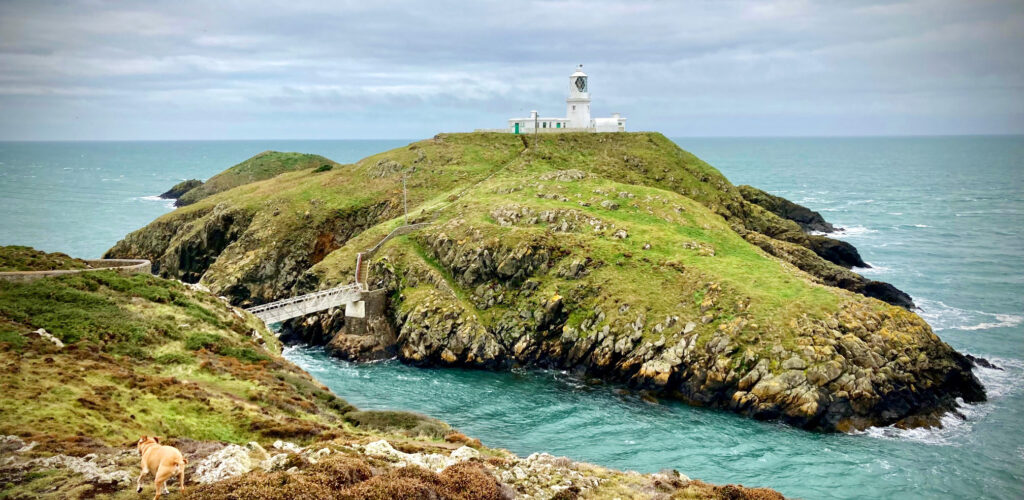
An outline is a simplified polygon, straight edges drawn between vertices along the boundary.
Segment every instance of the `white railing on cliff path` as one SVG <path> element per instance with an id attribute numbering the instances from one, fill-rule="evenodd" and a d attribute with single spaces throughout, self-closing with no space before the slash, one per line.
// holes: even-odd
<path id="1" fill-rule="evenodd" d="M 367 251 L 358 253 L 356 263 L 356 283 L 363 287 L 363 291 L 369 291 L 368 286 L 368 275 L 367 277 L 368 260 L 388 241 L 395 237 L 410 233 L 431 224 L 429 223 L 418 223 L 401 226 L 393 230 L 373 247 Z"/>

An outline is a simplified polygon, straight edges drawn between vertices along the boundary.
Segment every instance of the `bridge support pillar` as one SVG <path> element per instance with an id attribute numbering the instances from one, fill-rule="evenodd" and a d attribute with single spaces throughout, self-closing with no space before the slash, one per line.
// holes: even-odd
<path id="1" fill-rule="evenodd" d="M 326 346 L 328 352 L 343 359 L 356 360 L 374 360 L 392 358 L 396 353 L 397 334 L 390 322 L 386 309 L 388 298 L 386 290 L 362 293 L 362 301 L 346 303 L 346 314 L 344 325 Z"/>
<path id="2" fill-rule="evenodd" d="M 366 305 L 365 301 L 359 300 L 361 301 L 350 302 L 345 304 L 345 318 L 366 318 Z"/>

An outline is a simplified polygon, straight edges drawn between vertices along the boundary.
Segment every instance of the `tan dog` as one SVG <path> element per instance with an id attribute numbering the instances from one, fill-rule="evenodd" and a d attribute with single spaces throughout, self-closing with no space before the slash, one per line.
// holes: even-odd
<path id="1" fill-rule="evenodd" d="M 159 444 L 159 438 L 142 436 L 136 445 L 141 456 L 141 471 L 137 484 L 137 492 L 142 492 L 142 478 L 151 471 L 155 474 L 154 484 L 156 489 L 154 500 L 159 499 L 162 493 L 168 493 L 166 482 L 175 474 L 179 474 L 180 490 L 184 493 L 185 483 L 185 466 L 188 462 L 176 448 Z"/>

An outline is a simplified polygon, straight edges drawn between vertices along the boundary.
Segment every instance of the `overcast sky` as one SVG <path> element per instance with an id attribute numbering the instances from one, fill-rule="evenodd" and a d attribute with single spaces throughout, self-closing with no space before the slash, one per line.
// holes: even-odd
<path id="1" fill-rule="evenodd" d="M 712 1 L 415 1 L 145 2 L 57 2 L 0 0 L 0 140 L 109 139 L 420 138 L 440 132 L 504 127 L 507 119 L 536 109 L 546 116 L 564 116 L 569 74 L 579 62 L 589 74 L 594 116 L 623 112 L 630 130 L 656 130 L 671 136 L 757 136 L 1024 133 L 1024 1 Z"/>

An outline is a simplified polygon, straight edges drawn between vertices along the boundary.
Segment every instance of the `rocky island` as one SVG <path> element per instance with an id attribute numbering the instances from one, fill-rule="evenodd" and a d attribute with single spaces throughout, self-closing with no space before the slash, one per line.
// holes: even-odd
<path id="1" fill-rule="evenodd" d="M 752 187 L 732 185 L 721 173 L 657 133 L 592 134 L 570 133 L 529 137 L 498 133 L 446 134 L 330 169 L 301 164 L 261 180 L 239 183 L 166 215 L 128 236 L 107 252 L 107 257 L 151 259 L 159 275 L 202 284 L 240 306 L 254 305 L 353 281 L 357 253 L 367 252 L 369 298 L 376 297 L 377 313 L 355 321 L 338 310 L 287 322 L 283 339 L 325 345 L 338 357 L 360 360 L 395 356 L 411 364 L 504 369 L 515 366 L 566 368 L 583 376 L 625 383 L 650 394 L 822 431 L 849 431 L 884 425 L 934 426 L 945 412 L 957 411 L 957 400 L 984 401 L 985 391 L 973 374 L 971 361 L 945 344 L 913 310 L 911 297 L 889 284 L 867 279 L 850 269 L 865 264 L 852 246 L 819 233 L 832 229 L 818 214 Z M 402 181 L 408 186 L 408 223 L 421 223 L 416 230 L 375 245 L 404 223 Z"/>

